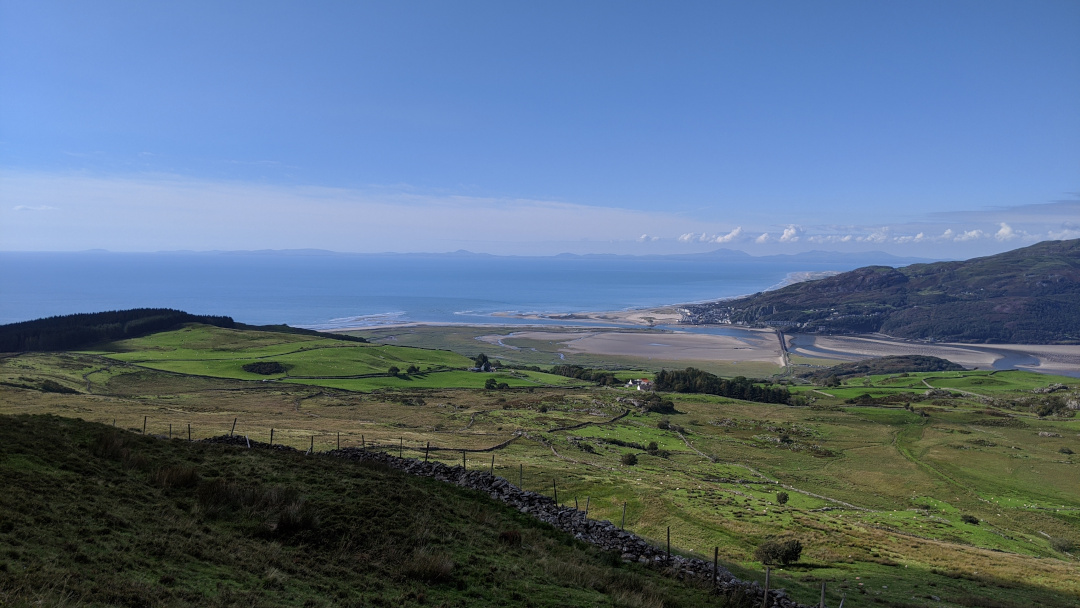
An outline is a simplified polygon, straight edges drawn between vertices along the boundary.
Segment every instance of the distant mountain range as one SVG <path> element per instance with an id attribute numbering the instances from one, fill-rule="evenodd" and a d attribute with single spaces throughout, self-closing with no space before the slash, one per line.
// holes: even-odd
<path id="1" fill-rule="evenodd" d="M 732 300 L 689 306 L 688 322 L 696 324 L 725 323 L 749 326 L 769 326 L 800 333 L 881 333 L 901 338 L 980 343 L 1080 343 L 1080 239 L 1064 241 L 1049 241 L 995 255 L 963 261 L 914 264 L 904 267 L 868 266 L 823 279 L 799 283 L 771 291 Z"/>
<path id="2" fill-rule="evenodd" d="M 712 251 L 695 253 L 634 255 L 626 254 L 578 254 L 566 253 L 550 256 L 500 255 L 459 250 L 441 253 L 426 252 L 410 253 L 357 253 L 315 249 L 212 250 L 208 251 L 181 250 L 140 253 L 136 255 L 193 255 L 325 257 L 465 258 L 489 259 L 494 258 L 531 259 L 603 259 L 633 261 L 648 260 L 695 261 L 723 261 L 777 263 L 786 263 L 796 267 L 799 263 L 822 264 L 836 264 L 843 267 L 850 267 L 854 264 L 880 264 L 897 266 L 938 261 L 934 258 L 899 256 L 880 251 L 851 252 L 819 251 L 810 251 L 791 254 L 780 254 L 757 256 L 736 249 L 720 248 Z M 116 252 L 100 249 L 91 249 L 62 255 L 133 255 L 132 253 Z M 27 255 L 47 255 L 51 252 L 34 252 Z"/>

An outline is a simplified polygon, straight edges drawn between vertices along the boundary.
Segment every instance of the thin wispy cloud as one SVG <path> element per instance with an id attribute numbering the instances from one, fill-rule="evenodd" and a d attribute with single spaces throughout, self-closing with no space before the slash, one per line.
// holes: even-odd
<path id="1" fill-rule="evenodd" d="M 19 212 L 28 211 L 48 211 L 57 210 L 58 208 L 53 206 L 47 205 L 15 205 L 12 209 Z"/>
<path id="2" fill-rule="evenodd" d="M 1001 210 L 1001 218 L 984 209 L 968 215 L 936 214 L 904 225 L 806 225 L 788 221 L 765 225 L 695 222 L 697 230 L 687 230 L 687 218 L 681 214 L 584 205 L 561 201 L 425 193 L 409 186 L 362 189 L 286 186 L 191 179 L 175 175 L 98 176 L 0 171 L 0 190 L 21 203 L 0 211 L 0 248 L 8 250 L 60 250 L 102 248 L 120 250 L 321 248 L 342 251 L 448 251 L 460 249 L 509 254 L 601 253 L 669 253 L 731 247 L 762 254 L 823 248 L 840 251 L 878 249 L 903 254 L 971 257 L 1045 239 L 1080 238 L 1080 201 L 1057 202 L 1026 218 L 1015 209 Z"/>

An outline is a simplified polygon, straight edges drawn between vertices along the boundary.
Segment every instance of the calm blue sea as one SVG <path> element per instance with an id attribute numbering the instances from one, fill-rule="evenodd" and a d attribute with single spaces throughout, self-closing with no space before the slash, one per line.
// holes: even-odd
<path id="1" fill-rule="evenodd" d="M 0 324 L 62 314 L 142 307 L 168 307 L 199 314 L 228 315 L 241 322 L 253 324 L 281 323 L 318 328 L 413 322 L 514 323 L 514 318 L 490 316 L 497 311 L 558 313 L 627 309 L 707 300 L 756 292 L 777 285 L 793 272 L 850 269 L 866 263 L 865 258 L 843 262 L 716 255 L 647 257 L 613 256 L 500 257 L 469 254 L 419 255 L 364 255 L 311 252 L 175 253 L 133 254 L 97 252 L 68 253 L 0 253 Z"/>

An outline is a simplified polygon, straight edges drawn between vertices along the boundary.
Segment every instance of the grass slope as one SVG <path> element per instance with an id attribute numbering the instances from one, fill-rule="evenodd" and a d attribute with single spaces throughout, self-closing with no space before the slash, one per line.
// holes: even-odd
<path id="1" fill-rule="evenodd" d="M 477 493 L 427 479 L 414 478 L 377 465 L 364 466 L 325 457 L 153 439 L 92 423 L 53 417 L 0 417 L 0 557 L 0 604 L 8 606 L 65 605 L 94 606 L 417 606 L 675 606 L 734 605 L 692 584 L 682 584 L 600 552 Z"/>

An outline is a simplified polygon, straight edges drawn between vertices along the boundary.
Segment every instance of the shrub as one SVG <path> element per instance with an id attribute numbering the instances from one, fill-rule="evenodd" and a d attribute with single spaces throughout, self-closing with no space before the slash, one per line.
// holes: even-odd
<path id="1" fill-rule="evenodd" d="M 285 367 L 280 362 L 263 361 L 244 364 L 241 369 L 250 373 L 254 373 L 262 375 L 269 375 L 283 373 L 287 371 Z"/>
<path id="2" fill-rule="evenodd" d="M 636 454 L 631 453 L 627 453 L 622 455 L 621 460 L 622 464 L 629 466 L 637 465 L 638 461 Z"/>
<path id="3" fill-rule="evenodd" d="M 174 466 L 172 467 L 165 467 L 157 470 L 153 476 L 155 484 L 165 489 L 172 488 L 182 488 L 193 487 L 198 483 L 199 477 L 195 468 L 191 466 Z"/>
<path id="4" fill-rule="evenodd" d="M 408 374 L 416 374 L 420 372 L 420 368 L 414 364 L 409 366 L 406 370 L 407 375 Z"/>
<path id="5" fill-rule="evenodd" d="M 1056 551 L 1064 553 L 1069 552 L 1074 549 L 1075 545 L 1070 539 L 1062 537 L 1054 537 L 1050 539 L 1050 546 Z"/>
<path id="6" fill-rule="evenodd" d="M 1074 454 L 1074 451 L 1067 447 L 1061 447 L 1058 451 L 1059 453 L 1067 455 L 1071 455 Z"/>
<path id="7" fill-rule="evenodd" d="M 402 566 L 401 571 L 406 577 L 430 583 L 448 580 L 454 567 L 453 561 L 444 554 L 432 553 L 423 549 L 416 551 L 410 559 Z"/>
<path id="8" fill-rule="evenodd" d="M 966 523 L 973 525 L 979 525 L 980 521 L 978 518 L 969 514 L 961 514 L 961 520 Z"/>
<path id="9" fill-rule="evenodd" d="M 780 564 L 785 565 L 798 562 L 803 548 L 801 542 L 796 539 L 778 539 L 774 540 L 767 540 L 757 547 L 754 552 L 754 558 L 766 565 Z"/>
<path id="10" fill-rule="evenodd" d="M 509 546 L 516 547 L 522 545 L 522 535 L 520 531 L 512 529 L 513 530 L 507 530 L 500 533 L 498 538 L 500 542 Z"/>
<path id="11" fill-rule="evenodd" d="M 787 504 L 789 497 L 788 492 L 781 491 L 776 493 L 776 502 L 781 505 Z"/>
<path id="12" fill-rule="evenodd" d="M 666 418 L 662 418 L 661 420 L 657 422 L 657 428 L 666 430 L 670 428 L 670 420 Z"/>
<path id="13" fill-rule="evenodd" d="M 396 366 L 392 366 L 388 369 L 387 373 L 392 376 L 396 376 L 400 373 L 401 369 Z"/>

